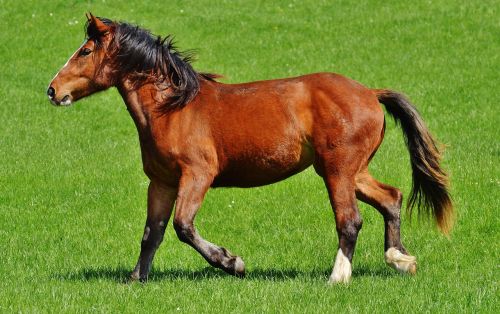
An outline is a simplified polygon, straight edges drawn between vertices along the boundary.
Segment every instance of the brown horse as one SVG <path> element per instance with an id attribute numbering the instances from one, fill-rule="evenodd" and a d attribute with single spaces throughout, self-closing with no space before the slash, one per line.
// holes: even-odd
<path id="1" fill-rule="evenodd" d="M 333 73 L 319 73 L 292 78 L 237 84 L 224 84 L 216 81 L 217 75 L 196 72 L 189 63 L 190 58 L 173 47 L 171 38 L 153 37 L 150 32 L 132 25 L 89 15 L 86 27 L 87 40 L 72 56 L 51 82 L 47 94 L 53 105 L 66 105 L 96 92 L 115 86 L 123 98 L 138 130 L 144 169 L 150 180 L 148 192 L 147 217 L 138 263 L 130 276 L 134 279 L 147 280 L 154 255 L 161 242 L 175 203 L 174 227 L 179 239 L 193 247 L 213 266 L 237 276 L 244 276 L 245 268 L 241 258 L 201 237 L 193 223 L 205 195 L 210 187 L 250 187 L 266 185 L 282 180 L 313 165 L 315 170 L 324 180 L 335 216 L 339 247 L 329 283 L 348 282 L 351 276 L 351 265 L 357 237 L 362 225 L 356 198 L 373 206 L 382 214 L 385 222 L 385 258 L 387 263 L 401 272 L 416 273 L 416 259 L 408 254 L 400 240 L 400 213 L 402 194 L 398 189 L 377 181 L 369 174 L 368 165 L 383 140 L 385 125 L 384 113 L 379 102 L 384 104 L 389 114 L 401 125 L 409 151 L 413 176 L 413 187 L 408 203 L 410 210 L 415 205 L 434 215 L 441 230 L 447 234 L 452 225 L 452 205 L 447 188 L 447 176 L 439 165 L 440 154 L 434 141 L 416 110 L 403 95 L 389 90 L 367 88 L 352 80 Z"/>

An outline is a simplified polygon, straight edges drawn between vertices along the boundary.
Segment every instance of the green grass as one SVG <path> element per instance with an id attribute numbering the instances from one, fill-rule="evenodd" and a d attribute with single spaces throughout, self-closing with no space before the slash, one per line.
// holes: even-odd
<path id="1" fill-rule="evenodd" d="M 335 1 L 335 5 L 327 1 L 163 1 L 147 6 L 140 1 L 0 1 L 0 312 L 135 312 L 139 311 L 218 312 L 498 312 L 500 161 L 499 105 L 500 33 L 498 1 Z M 84 13 L 90 10 L 97 15 L 137 23 L 159 34 L 175 33 L 181 48 L 198 48 L 197 69 L 225 74 L 227 83 L 289 76 L 318 71 L 331 71 L 344 74 L 372 87 L 388 87 L 405 92 L 419 108 L 430 129 L 447 147 L 444 163 L 452 177 L 452 193 L 459 218 L 450 239 L 443 237 L 428 223 L 403 219 L 402 231 L 405 246 L 418 257 L 419 271 L 415 277 L 400 276 L 383 264 L 383 222 L 373 208 L 360 204 L 364 222 L 354 260 L 354 276 L 350 286 L 326 286 L 337 246 L 333 217 L 323 184 L 311 169 L 280 184 L 254 189 L 220 189 L 210 191 L 196 222 L 202 236 L 243 256 L 247 266 L 247 278 L 240 281 L 210 267 L 194 250 L 178 241 L 170 225 L 156 258 L 151 280 L 147 285 L 123 283 L 136 260 L 145 217 L 147 178 L 143 175 L 136 129 L 115 89 L 87 98 L 69 108 L 53 108 L 44 95 L 49 81 L 83 40 Z M 379 180 L 401 188 L 408 196 L 411 174 L 401 132 L 389 120 L 385 141 L 370 167 Z"/>

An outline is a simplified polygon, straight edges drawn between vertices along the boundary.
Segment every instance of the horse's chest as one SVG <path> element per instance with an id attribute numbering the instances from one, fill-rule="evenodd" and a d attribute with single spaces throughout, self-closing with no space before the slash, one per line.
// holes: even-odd
<path id="1" fill-rule="evenodd" d="M 151 137 L 141 139 L 141 149 L 144 173 L 151 179 L 156 179 L 175 186 L 178 182 L 180 177 L 180 169 L 176 155 L 172 149 Z"/>

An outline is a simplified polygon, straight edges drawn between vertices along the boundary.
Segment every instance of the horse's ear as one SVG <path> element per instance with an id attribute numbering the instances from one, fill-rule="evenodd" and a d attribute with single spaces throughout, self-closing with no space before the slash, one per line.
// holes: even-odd
<path id="1" fill-rule="evenodd" d="M 86 16 L 88 20 L 88 24 L 91 29 L 96 31 L 97 33 L 101 35 L 105 35 L 109 32 L 110 28 L 110 27 L 94 16 L 89 12 Z"/>

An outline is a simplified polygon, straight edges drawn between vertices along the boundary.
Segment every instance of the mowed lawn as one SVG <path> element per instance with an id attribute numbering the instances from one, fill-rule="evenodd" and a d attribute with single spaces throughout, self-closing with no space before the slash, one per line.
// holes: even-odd
<path id="1" fill-rule="evenodd" d="M 142 1 L 0 1 L 0 312 L 325 312 L 499 312 L 499 284 L 500 112 L 500 30 L 498 1 L 374 1 L 160 1 L 147 5 Z M 354 257 L 352 284 L 332 286 L 326 284 L 338 246 L 332 211 L 322 182 L 312 169 L 279 184 L 255 189 L 211 189 L 195 221 L 202 236 L 242 256 L 247 265 L 247 279 L 236 279 L 210 267 L 194 250 L 178 241 L 170 223 L 147 285 L 125 282 L 137 259 L 145 218 L 147 178 L 143 175 L 137 133 L 122 100 L 114 89 L 89 97 L 68 108 L 54 108 L 44 94 L 50 80 L 84 39 L 83 26 L 87 10 L 99 16 L 136 23 L 160 35 L 175 34 L 180 49 L 198 49 L 196 69 L 223 74 L 225 83 L 285 77 L 320 71 L 338 72 L 375 88 L 387 87 L 404 92 L 417 106 L 432 132 L 446 147 L 443 163 L 451 176 L 451 188 L 457 214 L 457 223 L 449 239 L 438 233 L 432 223 L 403 217 L 402 230 L 404 245 L 419 259 L 417 276 L 401 276 L 385 265 L 383 257 L 383 218 L 372 208 L 360 203 L 364 222 Z M 388 118 L 385 140 L 370 167 L 377 179 L 400 188 L 407 197 L 412 184 L 409 160 L 400 129 Z"/>

